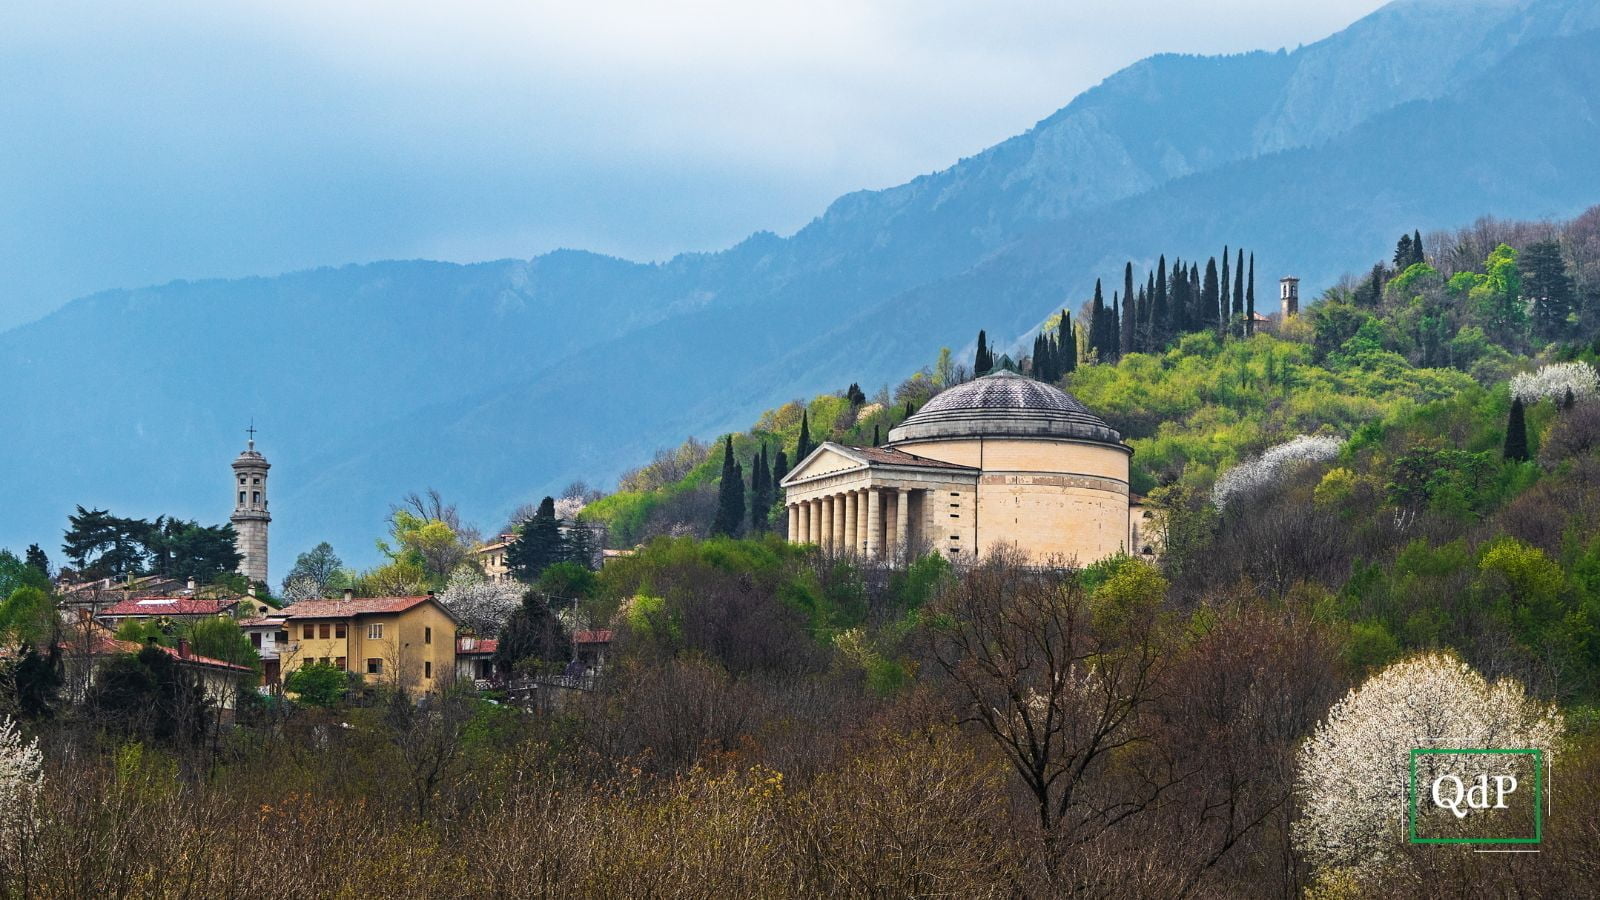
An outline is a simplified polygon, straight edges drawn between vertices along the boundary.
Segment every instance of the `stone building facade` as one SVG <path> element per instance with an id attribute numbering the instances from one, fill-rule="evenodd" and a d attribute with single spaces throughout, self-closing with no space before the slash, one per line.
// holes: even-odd
<path id="1" fill-rule="evenodd" d="M 235 507 L 230 519 L 236 531 L 236 547 L 242 558 L 237 570 L 253 582 L 266 582 L 268 578 L 268 529 L 271 519 L 268 508 L 267 489 L 268 472 L 270 465 L 261 453 L 254 449 L 253 431 L 247 447 L 232 463 L 235 480 Z"/>
<path id="2" fill-rule="evenodd" d="M 1108 425 L 1063 391 L 1005 369 L 945 391 L 893 430 L 884 448 L 862 448 L 824 442 L 784 478 L 791 540 L 878 560 L 897 562 L 933 550 L 954 561 L 973 561 L 1002 544 L 1015 545 L 1036 563 L 1085 564 L 1119 552 L 1136 552 L 1130 515 L 1129 462 L 1132 451 Z"/>

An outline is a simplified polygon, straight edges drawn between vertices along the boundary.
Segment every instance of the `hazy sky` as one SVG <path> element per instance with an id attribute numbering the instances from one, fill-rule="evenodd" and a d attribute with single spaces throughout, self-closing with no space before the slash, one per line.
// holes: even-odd
<path id="1" fill-rule="evenodd" d="M 381 258 L 491 259 L 575 246 L 642 260 L 728 245 L 757 229 L 792 233 L 846 191 L 895 185 L 1021 132 L 1112 72 L 1155 51 L 1230 52 L 1311 43 L 1383 4 L 1375 0 L 1069 0 L 660 2 L 452 2 L 297 0 L 144 3 L 8 0 L 0 6 L 0 330 L 36 317 L 75 295 L 186 278 L 258 274 Z"/>

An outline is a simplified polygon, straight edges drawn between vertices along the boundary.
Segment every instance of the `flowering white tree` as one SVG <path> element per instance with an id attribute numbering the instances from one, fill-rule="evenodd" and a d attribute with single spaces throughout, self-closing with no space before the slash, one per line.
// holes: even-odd
<path id="1" fill-rule="evenodd" d="M 323 586 L 312 576 L 297 576 L 285 579 L 282 588 L 282 598 L 287 606 L 303 601 L 322 599 L 324 592 Z"/>
<path id="2" fill-rule="evenodd" d="M 1231 499 L 1248 495 L 1275 482 L 1289 470 L 1303 463 L 1325 461 L 1336 457 L 1342 444 L 1339 439 L 1327 436 L 1300 435 L 1286 442 L 1270 448 L 1257 458 L 1240 463 L 1227 471 L 1216 481 L 1212 493 L 1213 504 L 1221 511 Z"/>
<path id="3" fill-rule="evenodd" d="M 521 587 L 514 581 L 491 581 L 471 567 L 462 566 L 452 573 L 440 601 L 455 614 L 464 626 L 471 627 L 477 635 L 492 636 L 497 634 L 521 601 Z"/>
<path id="4" fill-rule="evenodd" d="M 1576 399 L 1591 397 L 1600 391 L 1600 377 L 1593 366 L 1585 362 L 1576 361 L 1545 365 L 1532 373 L 1520 373 L 1512 378 L 1510 388 L 1512 396 L 1522 400 L 1524 404 L 1531 404 L 1544 399 L 1562 402 L 1569 390 Z"/>
<path id="5" fill-rule="evenodd" d="M 575 495 L 563 497 L 554 501 L 555 514 L 558 519 L 565 521 L 574 521 L 577 516 L 587 505 L 587 498 Z"/>
<path id="6" fill-rule="evenodd" d="M 1391 664 L 1341 699 L 1297 753 L 1297 790 L 1302 814 L 1295 827 L 1294 840 L 1313 862 L 1326 869 L 1349 867 L 1352 872 L 1384 858 L 1385 851 L 1404 841 L 1411 750 L 1418 748 L 1540 748 L 1550 753 L 1564 726 L 1556 707 L 1528 698 L 1520 684 L 1509 678 L 1490 683 L 1453 653 L 1434 651 Z M 1423 756 L 1436 775 L 1469 764 L 1465 756 Z M 1481 769 L 1483 758 L 1470 761 Z"/>
<path id="7" fill-rule="evenodd" d="M 36 740 L 30 741 L 24 738 L 15 722 L 6 716 L 0 716 L 0 850 L 9 852 L 17 836 L 17 830 L 22 824 L 32 801 L 42 782 L 42 755 L 38 749 Z"/>

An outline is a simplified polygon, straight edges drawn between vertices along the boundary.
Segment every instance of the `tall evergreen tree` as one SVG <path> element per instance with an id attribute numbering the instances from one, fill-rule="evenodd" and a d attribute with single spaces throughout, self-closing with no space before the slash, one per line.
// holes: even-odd
<path id="1" fill-rule="evenodd" d="M 1061 349 L 1060 366 L 1060 374 L 1065 375 L 1076 371 L 1078 360 L 1078 351 L 1076 338 L 1069 312 L 1063 308 L 1060 321 L 1058 337 Z"/>
<path id="2" fill-rule="evenodd" d="M 737 536 L 745 513 L 745 495 L 742 470 L 734 458 L 731 435 L 725 439 L 725 452 L 719 484 L 718 508 L 712 527 L 713 534 Z"/>
<path id="3" fill-rule="evenodd" d="M 782 489 L 780 485 L 781 481 L 789 473 L 788 462 L 784 449 L 780 446 L 774 458 L 772 473 L 772 483 L 774 491 L 774 501 L 780 497 Z"/>
<path id="4" fill-rule="evenodd" d="M 1520 398 L 1513 397 L 1510 409 L 1502 458 L 1506 461 L 1522 462 L 1529 459 L 1524 406 Z"/>
<path id="5" fill-rule="evenodd" d="M 1423 241 L 1419 230 L 1415 230 L 1413 234 L 1412 251 L 1412 263 L 1426 263 L 1426 256 L 1424 250 Z"/>
<path id="6" fill-rule="evenodd" d="M 1565 337 L 1569 329 L 1569 318 L 1576 308 L 1572 279 L 1568 275 L 1559 244 L 1554 241 L 1542 241 L 1528 244 L 1516 261 L 1522 276 L 1522 294 L 1525 299 L 1533 301 L 1532 318 L 1536 333 L 1548 340 Z"/>
<path id="7" fill-rule="evenodd" d="M 1219 337 L 1222 333 L 1226 322 L 1225 310 L 1219 306 L 1218 272 L 1215 257 L 1210 257 L 1207 264 L 1201 295 L 1201 309 L 1208 311 L 1209 319 L 1217 325 Z"/>
<path id="8" fill-rule="evenodd" d="M 993 369 L 993 360 L 992 353 L 987 343 L 985 330 L 980 330 L 978 338 L 977 348 L 974 365 L 974 377 L 988 374 Z"/>
<path id="9" fill-rule="evenodd" d="M 1249 268 L 1248 283 L 1246 291 L 1246 335 L 1253 335 L 1255 331 L 1255 319 L 1256 313 L 1255 294 L 1254 257 L 1251 252 L 1249 262 Z"/>
<path id="10" fill-rule="evenodd" d="M 808 410 L 803 410 L 796 455 L 793 462 L 797 465 L 808 457 L 814 448 L 809 429 Z"/>
<path id="11" fill-rule="evenodd" d="M 911 400 L 907 399 L 905 403 L 903 413 L 903 417 L 902 421 L 909 418 L 914 414 L 915 410 Z"/>
<path id="12" fill-rule="evenodd" d="M 764 531 L 767 521 L 767 511 L 771 504 L 766 501 L 766 480 L 770 475 L 764 464 L 764 446 L 762 451 L 752 455 L 750 469 L 749 514 L 750 532 L 758 535 Z"/>
<path id="13" fill-rule="evenodd" d="M 1170 337 L 1171 321 L 1168 306 L 1167 264 L 1163 253 L 1159 258 L 1157 271 L 1154 276 L 1154 288 L 1151 313 L 1152 351 L 1158 351 L 1164 348 Z"/>
<path id="14" fill-rule="evenodd" d="M 1397 272 L 1402 272 L 1412 264 L 1414 254 L 1411 234 L 1402 234 L 1397 243 L 1393 256 L 1393 260 Z"/>
<path id="15" fill-rule="evenodd" d="M 1122 296 L 1122 327 L 1118 328 L 1117 339 L 1118 356 L 1126 356 L 1139 349 L 1139 299 L 1129 293 Z"/>
<path id="16" fill-rule="evenodd" d="M 875 423 L 871 446 L 876 447 L 882 446 L 881 445 L 880 425 Z"/>
<path id="17" fill-rule="evenodd" d="M 1235 333 L 1242 336 L 1245 332 L 1244 309 L 1244 283 L 1245 277 L 1243 251 L 1240 247 L 1235 268 L 1235 280 L 1233 290 L 1233 314 L 1236 322 Z"/>
<path id="18" fill-rule="evenodd" d="M 545 569 L 566 558 L 566 549 L 552 497 L 545 497 L 540 503 L 534 515 L 523 523 L 517 537 L 506 550 L 506 566 L 514 577 L 526 583 L 535 582 Z"/>
<path id="19" fill-rule="evenodd" d="M 1125 264 L 1124 279 L 1124 286 L 1122 294 L 1124 306 L 1134 304 L 1135 292 L 1132 262 L 1128 260 Z M 1132 333 L 1132 324 L 1136 318 L 1131 314 L 1122 320 L 1124 324 L 1125 342 L 1124 346 L 1126 350 L 1132 350 L 1134 337 Z"/>
<path id="20" fill-rule="evenodd" d="M 1222 335 L 1231 334 L 1232 314 L 1230 299 L 1231 292 L 1230 263 L 1230 248 L 1225 245 L 1222 262 L 1220 288 L 1221 294 L 1220 299 L 1221 303 Z"/>

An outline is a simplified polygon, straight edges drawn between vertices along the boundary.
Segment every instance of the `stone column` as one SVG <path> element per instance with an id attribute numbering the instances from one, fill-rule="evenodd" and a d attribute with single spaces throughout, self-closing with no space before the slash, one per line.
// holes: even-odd
<path id="1" fill-rule="evenodd" d="M 818 539 L 818 543 L 822 545 L 822 549 L 834 549 L 834 498 L 830 496 L 825 496 L 818 502 L 822 504 L 822 532 Z"/>
<path id="2" fill-rule="evenodd" d="M 814 498 L 806 502 L 809 509 L 809 522 L 807 530 L 807 543 L 816 544 L 820 543 L 821 537 L 821 499 Z"/>
<path id="3" fill-rule="evenodd" d="M 799 508 L 798 504 L 791 503 L 787 505 L 787 537 L 790 542 L 797 543 L 802 542 L 799 532 L 799 516 L 798 512 Z"/>
<path id="4" fill-rule="evenodd" d="M 906 557 L 909 553 L 909 519 L 910 493 L 906 491 L 900 491 L 896 499 L 895 539 L 894 544 L 897 557 Z"/>
<path id="5" fill-rule="evenodd" d="M 881 507 L 882 498 L 880 490 L 869 487 L 866 491 L 867 510 L 866 521 L 866 555 L 868 559 L 879 559 L 880 551 Z"/>
<path id="6" fill-rule="evenodd" d="M 899 499 L 897 489 L 885 489 L 883 501 L 882 519 L 884 532 L 883 539 L 883 560 L 893 563 L 899 550 L 895 540 L 896 511 Z"/>
<path id="7" fill-rule="evenodd" d="M 859 532 L 859 491 L 850 491 L 845 496 L 845 535 L 844 550 L 853 555 L 858 555 L 861 551 Z"/>

